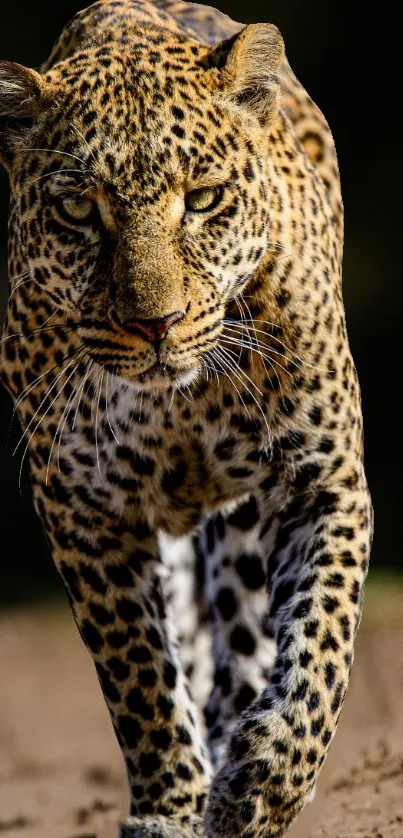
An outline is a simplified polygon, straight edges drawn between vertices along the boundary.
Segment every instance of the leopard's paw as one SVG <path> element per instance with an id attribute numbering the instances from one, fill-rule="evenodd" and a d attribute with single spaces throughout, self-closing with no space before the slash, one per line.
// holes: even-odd
<path id="1" fill-rule="evenodd" d="M 176 817 L 150 816 L 141 817 L 129 817 L 121 824 L 119 838 L 204 838 L 205 834 L 202 819 L 192 815 L 186 823 L 181 823 Z"/>

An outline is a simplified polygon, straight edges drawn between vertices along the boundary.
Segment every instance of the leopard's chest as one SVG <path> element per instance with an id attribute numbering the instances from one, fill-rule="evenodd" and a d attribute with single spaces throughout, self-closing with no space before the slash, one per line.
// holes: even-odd
<path id="1" fill-rule="evenodd" d="M 217 399 L 215 411 L 203 404 L 182 402 L 170 410 L 156 408 L 146 414 L 144 408 L 128 425 L 121 422 L 119 444 L 113 439 L 104 450 L 106 480 L 113 486 L 113 496 L 117 504 L 124 493 L 133 491 L 137 501 L 160 528 L 177 535 L 192 528 L 204 512 L 220 508 L 257 489 L 271 469 L 271 453 L 267 434 L 253 418 L 230 409 L 219 408 Z M 94 476 L 95 483 L 99 478 L 99 474 Z"/>
<path id="2" fill-rule="evenodd" d="M 201 400 L 179 398 L 158 402 L 139 396 L 134 399 L 129 391 L 125 397 L 95 404 L 92 414 L 70 416 L 64 423 L 51 453 L 53 431 L 51 427 L 43 427 L 40 446 L 33 441 L 36 455 L 33 459 L 33 468 L 37 473 L 37 485 L 43 484 L 45 468 L 51 485 L 53 478 L 66 485 L 70 503 L 79 509 L 82 504 L 83 492 L 107 511 L 127 517 L 146 517 L 152 525 L 177 535 L 188 532 L 196 526 L 202 514 L 222 507 L 259 488 L 273 470 L 269 437 L 267 430 L 252 412 L 224 405 L 220 394 L 215 391 L 211 398 L 207 392 Z M 43 461 L 38 471 L 37 463 Z"/>

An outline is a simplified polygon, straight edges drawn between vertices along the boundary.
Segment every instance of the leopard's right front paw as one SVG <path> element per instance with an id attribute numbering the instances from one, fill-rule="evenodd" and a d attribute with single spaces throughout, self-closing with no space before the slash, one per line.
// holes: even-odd
<path id="1" fill-rule="evenodd" d="M 202 819 L 196 816 L 190 816 L 186 823 L 182 823 L 175 817 L 151 816 L 141 817 L 129 817 L 121 824 L 119 838 L 205 838 L 205 833 Z"/>

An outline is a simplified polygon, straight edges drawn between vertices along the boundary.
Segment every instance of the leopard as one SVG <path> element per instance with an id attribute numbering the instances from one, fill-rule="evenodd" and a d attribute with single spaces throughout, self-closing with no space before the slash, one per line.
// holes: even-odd
<path id="1" fill-rule="evenodd" d="M 1 350 L 1 374 L 22 428 L 16 450 L 29 464 L 33 501 L 83 641 L 91 655 L 126 767 L 131 811 L 119 827 L 122 838 L 191 838 L 276 838 L 283 835 L 311 797 L 337 726 L 350 678 L 372 538 L 372 506 L 365 476 L 360 388 L 349 345 L 342 293 L 343 212 L 335 144 L 324 116 L 292 73 L 278 27 L 264 23 L 242 24 L 207 6 L 173 0 L 101 0 L 75 15 L 39 71 L 5 60 L 0 63 L 0 157 L 10 179 L 9 250 L 10 292 Z"/>

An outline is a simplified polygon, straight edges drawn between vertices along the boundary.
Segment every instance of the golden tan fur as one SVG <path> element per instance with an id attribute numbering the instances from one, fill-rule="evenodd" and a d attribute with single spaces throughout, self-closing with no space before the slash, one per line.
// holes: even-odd
<path id="1" fill-rule="evenodd" d="M 281 34 L 268 23 L 243 28 L 209 7 L 183 3 L 105 0 L 81 12 L 64 31 L 40 74 L 6 62 L 0 62 L 0 157 L 9 171 L 12 194 L 10 218 L 10 299 L 2 349 L 2 375 L 15 400 L 23 429 L 19 450 L 29 456 L 35 503 L 85 643 L 92 655 L 127 766 L 132 816 L 124 835 L 169 836 L 175 831 L 212 838 L 274 838 L 283 834 L 311 794 L 337 724 L 350 673 L 372 532 L 371 508 L 362 460 L 362 424 L 359 389 L 347 337 L 341 291 L 342 211 L 335 147 L 326 121 L 293 75 L 283 55 Z M 210 617 L 213 681 L 205 712 L 210 755 L 206 752 L 201 725 L 187 679 L 194 677 L 196 638 L 206 612 Z M 206 209 L 195 211 L 188 196 L 204 188 L 212 198 Z M 179 540 L 170 561 L 161 550 L 161 532 Z M 84 211 L 84 221 L 68 215 L 72 202 Z M 186 644 L 181 667 L 175 635 Z"/>

